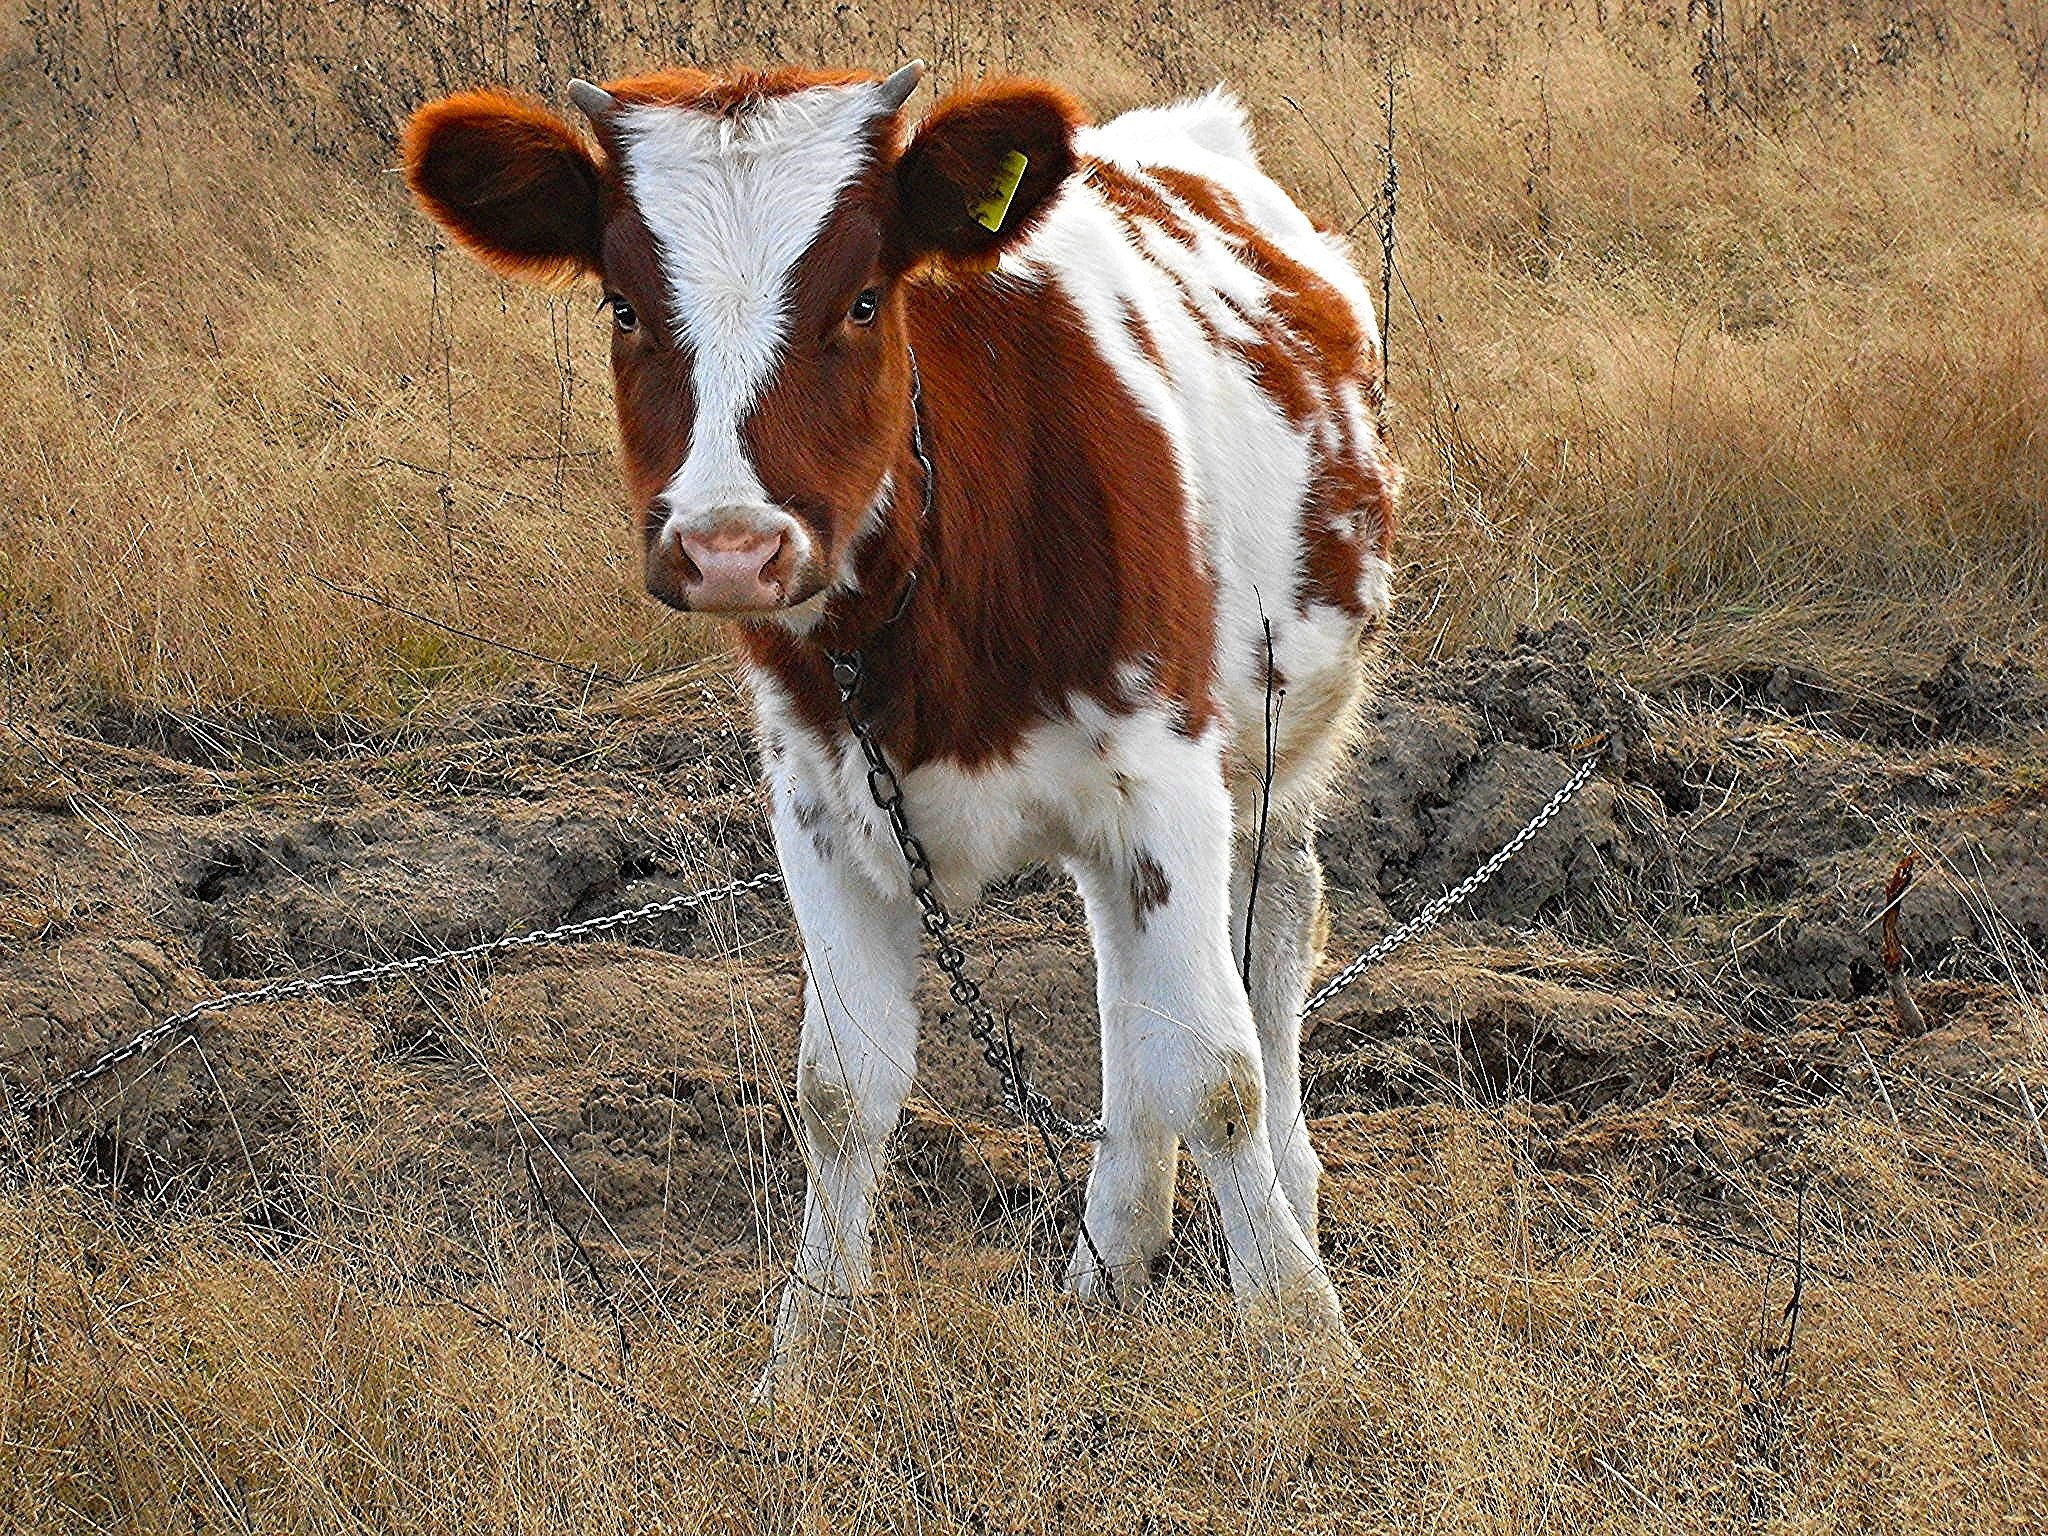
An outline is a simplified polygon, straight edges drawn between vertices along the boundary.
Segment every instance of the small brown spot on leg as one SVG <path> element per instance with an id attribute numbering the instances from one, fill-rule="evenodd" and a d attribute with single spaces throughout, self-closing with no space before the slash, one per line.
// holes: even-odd
<path id="1" fill-rule="evenodd" d="M 821 1073 L 813 1063 L 804 1063 L 798 1074 L 798 1107 L 805 1127 L 817 1147 L 843 1150 L 850 1146 L 855 1123 L 855 1108 L 852 1096 L 842 1083 Z"/>
<path id="2" fill-rule="evenodd" d="M 1171 895 L 1171 886 L 1164 871 L 1148 852 L 1141 848 L 1136 853 L 1132 863 L 1130 885 L 1134 921 L 1140 932 L 1146 928 L 1151 913 L 1167 904 Z"/>

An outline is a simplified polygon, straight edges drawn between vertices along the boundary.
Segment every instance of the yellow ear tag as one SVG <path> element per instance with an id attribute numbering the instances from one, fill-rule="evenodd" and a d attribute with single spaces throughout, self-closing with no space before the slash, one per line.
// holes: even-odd
<path id="1" fill-rule="evenodd" d="M 993 182 L 984 199 L 970 206 L 969 212 L 976 221 L 992 233 L 1000 231 L 1028 165 L 1028 157 L 1014 150 L 1005 153 L 999 162 Z"/>

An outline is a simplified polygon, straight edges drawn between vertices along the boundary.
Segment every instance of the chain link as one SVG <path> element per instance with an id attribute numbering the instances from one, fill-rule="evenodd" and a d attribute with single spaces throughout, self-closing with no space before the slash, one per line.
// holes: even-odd
<path id="1" fill-rule="evenodd" d="M 717 886 L 683 893 L 627 911 L 491 940 L 456 949 L 384 962 L 354 970 L 273 982 L 204 1000 L 158 1023 L 50 1086 L 27 1104 L 34 1115 L 53 1110 L 60 1101 L 175 1036 L 206 1015 L 350 988 L 520 949 L 595 936 L 699 906 L 725 900 L 782 883 L 780 872 L 770 869 Z"/>
<path id="2" fill-rule="evenodd" d="M 1598 766 L 1598 754 L 1587 759 L 1523 828 L 1460 883 L 1431 901 L 1417 914 L 1382 936 L 1375 944 L 1335 974 L 1307 1000 L 1300 1012 L 1305 1019 L 1350 985 L 1364 971 L 1440 921 L 1489 881 L 1584 788 Z"/>

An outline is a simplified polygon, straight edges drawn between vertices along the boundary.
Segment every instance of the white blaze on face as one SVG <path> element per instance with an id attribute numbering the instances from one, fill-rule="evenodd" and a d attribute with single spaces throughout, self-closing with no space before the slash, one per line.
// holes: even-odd
<path id="1" fill-rule="evenodd" d="M 787 340 L 787 309 L 791 270 L 818 235 L 839 197 L 865 165 L 871 124 L 883 109 L 879 82 L 814 88 L 764 100 L 732 118 L 673 106 L 627 106 L 619 116 L 623 177 L 657 246 L 678 342 L 692 349 L 696 413 L 688 455 L 662 494 L 669 511 L 663 537 L 709 529 L 727 509 L 753 509 L 760 521 L 779 520 L 747 454 L 740 430 L 751 407 L 774 372 Z M 790 519 L 791 537 L 802 539 L 802 530 Z"/>

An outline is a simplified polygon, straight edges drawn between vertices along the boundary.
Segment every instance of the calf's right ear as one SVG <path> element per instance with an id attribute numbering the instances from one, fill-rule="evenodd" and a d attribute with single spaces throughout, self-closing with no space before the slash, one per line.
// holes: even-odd
<path id="1" fill-rule="evenodd" d="M 425 208 L 465 249 L 502 274 L 558 285 L 600 269 L 601 227 L 600 175 L 595 157 L 567 124 L 539 104 L 499 91 L 476 91 L 444 98 L 422 107 L 408 122 L 402 140 L 406 181 Z"/>

